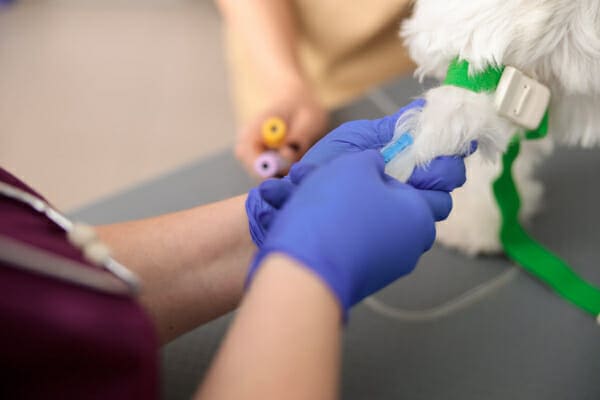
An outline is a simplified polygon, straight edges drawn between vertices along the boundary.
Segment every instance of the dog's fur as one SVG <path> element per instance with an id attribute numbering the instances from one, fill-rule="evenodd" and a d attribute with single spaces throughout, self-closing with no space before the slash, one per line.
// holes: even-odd
<path id="1" fill-rule="evenodd" d="M 515 166 L 515 177 L 522 196 L 522 221 L 527 222 L 538 209 L 543 196 L 543 188 L 533 177 L 534 168 L 552 149 L 552 140 L 574 145 L 591 146 L 600 144 L 600 0 L 416 0 L 413 16 L 402 25 L 401 34 L 417 67 L 416 75 L 421 78 L 428 76 L 443 79 L 449 62 L 456 57 L 469 61 L 472 74 L 491 66 L 511 65 L 550 87 L 552 92 L 550 110 L 549 139 L 525 143 Z M 438 155 L 464 152 L 473 138 L 479 140 L 479 151 L 467 161 L 468 181 L 464 188 L 454 194 L 455 207 L 449 220 L 438 226 L 438 237 L 442 243 L 471 254 L 500 252 L 498 235 L 500 219 L 491 191 L 491 183 L 499 173 L 498 155 L 504 151 L 510 138 L 520 128 L 495 114 L 491 94 L 476 94 L 456 87 L 442 86 L 425 92 L 427 103 L 424 109 L 405 123 L 413 129 L 415 137 L 414 151 L 418 163 L 424 163 Z"/>

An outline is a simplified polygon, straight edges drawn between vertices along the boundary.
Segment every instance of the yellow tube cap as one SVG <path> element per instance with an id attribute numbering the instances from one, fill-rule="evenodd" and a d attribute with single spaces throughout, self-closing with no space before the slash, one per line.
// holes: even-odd
<path id="1" fill-rule="evenodd" d="M 263 123 L 261 131 L 262 135 L 263 142 L 266 147 L 273 149 L 279 148 L 282 145 L 285 138 L 287 128 L 285 122 L 281 118 L 275 117 L 270 117 Z"/>

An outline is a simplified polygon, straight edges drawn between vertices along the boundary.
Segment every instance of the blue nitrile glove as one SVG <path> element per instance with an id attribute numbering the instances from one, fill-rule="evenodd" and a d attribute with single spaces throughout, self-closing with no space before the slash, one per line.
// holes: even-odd
<path id="1" fill-rule="evenodd" d="M 325 136 L 312 147 L 303 157 L 299 163 L 307 163 L 317 165 L 322 165 L 344 154 L 358 152 L 370 149 L 381 149 L 388 144 L 393 137 L 397 120 L 406 112 L 415 108 L 422 108 L 425 104 L 425 100 L 417 99 L 400 109 L 395 113 L 376 120 L 357 120 L 344 123 Z M 443 156 L 435 159 L 427 166 L 415 168 L 407 183 L 419 189 L 431 189 L 435 186 L 442 190 L 449 192 L 465 183 L 465 168 L 462 156 Z M 472 146 L 471 153 L 475 151 L 476 146 Z"/>
<path id="2" fill-rule="evenodd" d="M 425 100 L 417 99 L 400 109 L 395 114 L 374 120 L 357 120 L 344 123 L 325 136 L 312 147 L 301 159 L 299 163 L 308 163 L 316 165 L 322 165 L 341 155 L 371 149 L 381 149 L 391 141 L 397 121 L 406 111 L 425 106 Z M 451 187 L 450 191 L 464 184 L 464 164 L 462 156 L 443 156 L 435 159 L 426 167 L 417 167 L 407 182 L 419 189 L 429 189 L 432 182 L 440 180 L 448 183 L 439 190 L 447 190 L 443 187 Z M 475 142 L 471 146 L 470 152 L 464 156 L 471 154 L 476 150 L 477 146 Z"/>
<path id="3" fill-rule="evenodd" d="M 261 247 L 269 227 L 279 210 L 293 192 L 298 182 L 292 178 L 294 174 L 290 173 L 285 179 L 269 179 L 250 191 L 246 203 L 246 210 L 248 217 L 251 236 L 257 247 Z M 465 167 L 462 157 L 455 157 L 445 156 L 434 159 L 426 168 L 416 168 L 407 183 L 418 189 L 429 190 L 438 190 L 449 192 L 463 185 L 465 181 Z M 297 173 L 305 168 L 313 168 L 313 164 L 301 162 L 294 165 L 293 170 Z M 421 195 L 428 196 L 428 192 L 424 191 Z"/>
<path id="4" fill-rule="evenodd" d="M 300 162 L 307 162 L 312 164 L 321 165 L 341 155 L 353 152 L 357 152 L 370 149 L 381 149 L 391 141 L 398 118 L 407 111 L 414 108 L 423 107 L 426 102 L 422 99 L 417 99 L 399 110 L 395 114 L 374 120 L 357 120 L 344 123 L 330 132 L 309 149 L 307 153 L 303 156 Z"/>
<path id="5" fill-rule="evenodd" d="M 264 257 L 272 253 L 283 253 L 299 261 L 323 280 L 339 300 L 344 313 L 353 305 L 411 271 L 421 255 L 432 246 L 435 235 L 435 218 L 446 218 L 451 208 L 450 194 L 440 190 L 423 191 L 395 180 L 384 173 L 384 161 L 379 151 L 372 150 L 343 156 L 319 168 L 303 163 L 295 166 L 290 173 L 290 180 L 300 183 L 272 223 L 263 245 L 250 268 L 247 280 L 250 284 Z M 431 187 L 438 189 L 434 182 Z"/>
<path id="6" fill-rule="evenodd" d="M 290 179 L 270 179 L 263 182 L 257 187 L 250 190 L 245 205 L 249 223 L 250 233 L 253 241 L 257 247 L 261 247 L 268 228 L 276 214 L 291 194 L 295 186 Z"/>
<path id="7" fill-rule="evenodd" d="M 397 119 L 406 111 L 418 107 L 422 107 L 425 103 L 423 99 L 418 99 L 404 107 L 394 114 L 375 120 L 360 120 L 348 122 L 343 124 L 328 134 L 313 146 L 303 157 L 299 164 L 306 164 L 321 165 L 342 155 L 370 149 L 381 149 L 392 139 Z M 265 181 L 257 188 L 250 191 L 246 205 L 252 239 L 257 246 L 261 246 L 270 223 L 279 209 L 294 190 L 288 175 L 283 179 L 273 179 Z M 432 182 L 443 181 L 448 184 L 440 189 L 449 191 L 464 184 L 464 164 L 461 157 L 441 157 L 432 161 L 427 168 L 416 168 L 408 183 L 420 189 L 431 189 Z"/>

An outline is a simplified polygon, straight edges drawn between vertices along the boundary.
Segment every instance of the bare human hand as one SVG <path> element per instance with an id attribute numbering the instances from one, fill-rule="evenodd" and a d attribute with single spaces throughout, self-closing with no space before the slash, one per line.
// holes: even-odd
<path id="1" fill-rule="evenodd" d="M 327 132 L 329 119 L 328 112 L 314 97 L 309 91 L 301 89 L 288 92 L 272 102 L 272 106 L 267 108 L 239 131 L 235 148 L 236 156 L 250 173 L 255 176 L 254 163 L 258 156 L 269 148 L 263 142 L 261 131 L 264 123 L 269 117 L 278 117 L 284 121 L 287 129 L 285 138 L 282 145 L 278 150 L 280 156 L 291 164 L 299 160 L 306 151 Z M 282 175 L 287 173 L 287 169 L 281 171 Z"/>

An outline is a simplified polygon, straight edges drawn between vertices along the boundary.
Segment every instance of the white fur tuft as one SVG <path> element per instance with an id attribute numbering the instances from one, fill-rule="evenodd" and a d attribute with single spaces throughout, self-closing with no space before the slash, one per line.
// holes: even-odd
<path id="1" fill-rule="evenodd" d="M 480 72 L 490 66 L 511 65 L 551 88 L 552 96 L 549 112 L 549 136 L 564 143 L 589 147 L 600 145 L 600 24 L 600 0 L 417 0 L 411 18 L 402 25 L 401 34 L 417 67 L 415 74 L 420 78 L 428 76 L 444 79 L 449 62 L 457 57 L 469 61 L 470 73 Z M 430 90 L 425 95 L 427 103 L 422 112 L 413 114 L 398 127 L 415 133 L 414 156 L 419 165 L 438 155 L 464 153 L 472 140 L 479 140 L 479 152 L 468 160 L 468 178 L 466 186 L 454 194 L 455 206 L 450 218 L 438 227 L 438 237 L 443 243 L 471 254 L 498 252 L 501 248 L 498 237 L 500 218 L 494 203 L 491 186 L 499 171 L 499 164 L 486 162 L 504 151 L 509 140 L 519 129 L 508 121 L 498 117 L 490 94 L 478 94 L 454 87 L 445 86 Z M 522 205 L 520 218 L 525 222 L 538 210 L 543 196 L 543 186 L 532 177 L 535 167 L 552 148 L 551 140 L 523 143 L 522 152 L 514 167 L 514 177 L 521 194 Z"/>
<path id="2" fill-rule="evenodd" d="M 600 145 L 600 95 L 573 95 L 569 96 L 554 96 L 551 102 L 549 116 L 549 135 L 562 143 L 569 145 L 575 145 L 585 147 L 592 147 Z"/>
<path id="3" fill-rule="evenodd" d="M 417 164 L 422 165 L 441 155 L 466 154 L 469 150 L 472 141 L 477 141 L 480 154 L 487 160 L 495 160 L 500 152 L 504 151 L 510 139 L 518 129 L 515 125 L 498 116 L 493 104 L 493 98 L 490 94 L 473 92 L 453 86 L 442 86 L 430 90 L 425 94 L 426 104 L 421 113 L 415 114 L 416 121 L 409 120 L 405 122 L 407 131 L 410 127 L 415 139 L 414 150 Z M 396 130 L 403 130 L 405 126 L 399 126 Z"/>
<path id="4" fill-rule="evenodd" d="M 479 72 L 490 66 L 511 65 L 552 88 L 552 103 L 550 109 L 550 132 L 558 139 L 566 143 L 591 146 L 600 144 L 600 32 L 600 0 L 479 0 L 475 1 L 455 0 L 417 0 L 412 17 L 402 25 L 401 34 L 417 67 L 416 74 L 419 78 L 431 76 L 443 79 L 449 62 L 457 56 L 469 61 L 472 73 Z"/>

